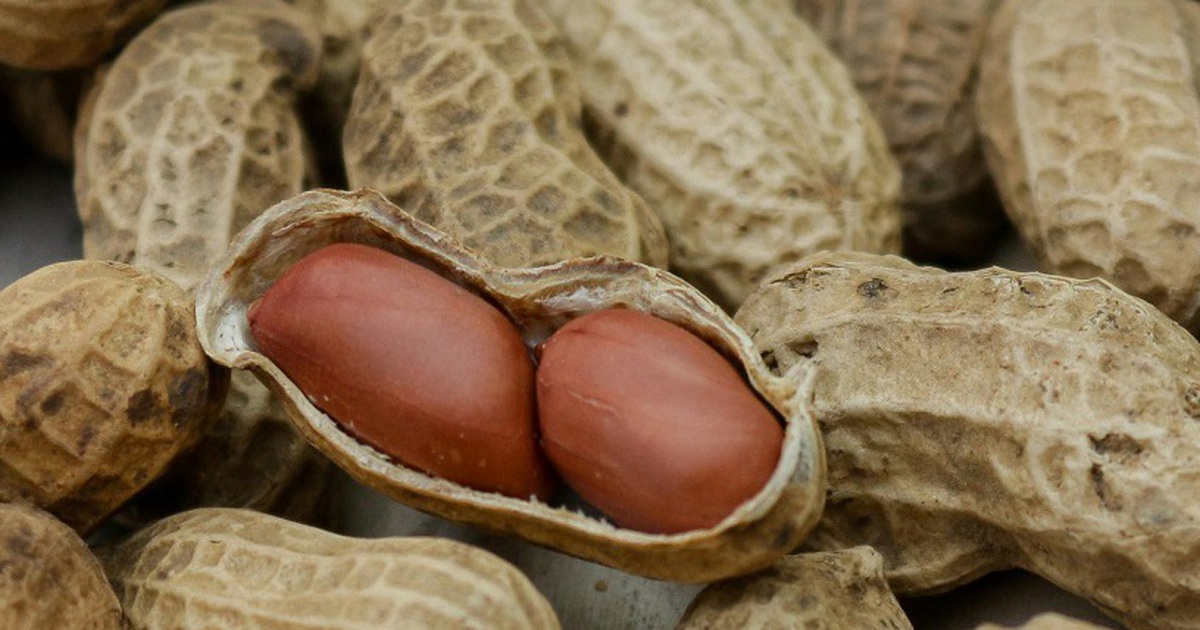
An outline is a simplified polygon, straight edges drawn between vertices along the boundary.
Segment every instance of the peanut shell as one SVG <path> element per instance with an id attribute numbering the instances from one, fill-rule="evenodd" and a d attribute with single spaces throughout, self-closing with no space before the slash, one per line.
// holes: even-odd
<path id="1" fill-rule="evenodd" d="M 999 2 L 995 0 L 946 1 L 942 0 L 794 0 L 795 7 L 846 65 L 857 86 L 880 123 L 902 170 L 902 202 L 905 252 L 926 259 L 977 261 L 987 256 L 999 240 L 1005 221 L 984 160 L 975 114 L 975 93 L 978 63 L 989 19 Z"/>
<path id="2" fill-rule="evenodd" d="M 987 158 L 1009 214 L 1044 271 L 1082 278 L 1100 276 L 1153 304 L 1194 332 L 1200 331 L 1200 222 L 1194 210 L 1200 203 L 1195 174 L 1200 166 L 1200 92 L 1195 81 L 1199 7 L 1192 2 L 1169 0 L 1015 0 L 1004 5 L 993 22 L 981 64 L 978 105 Z"/>
<path id="3" fill-rule="evenodd" d="M 363 63 L 343 139 L 349 185 L 376 189 L 420 219 L 441 229 L 496 264 L 515 267 L 534 266 L 587 255 L 606 254 L 666 266 L 667 246 L 660 221 L 639 197 L 624 187 L 592 151 L 580 129 L 581 104 L 577 86 L 560 37 L 532 0 L 487 0 L 453 5 L 437 0 L 399 0 L 377 20 L 363 49 Z"/>
<path id="4" fill-rule="evenodd" d="M 0 67 L 0 95 L 6 100 L 12 116 L 22 136 L 40 153 L 64 164 L 71 164 L 73 157 L 73 134 L 84 74 L 80 71 L 51 73 Z"/>
<path id="5" fill-rule="evenodd" d="M 900 248 L 899 170 L 878 125 L 842 65 L 784 0 L 701 0 L 684 3 L 667 0 L 550 0 L 542 4 L 564 35 L 583 90 L 585 127 L 612 169 L 650 204 L 663 220 L 671 246 L 671 268 L 726 308 L 735 309 L 769 268 L 827 248 L 895 252 Z"/>
<path id="6" fill-rule="evenodd" d="M 1029 620 L 1024 624 L 1014 627 L 997 625 L 989 623 L 979 626 L 975 630 L 1005 630 L 1005 628 L 1012 628 L 1012 630 L 1102 630 L 1103 627 L 1084 621 L 1067 617 L 1056 613 L 1043 613 Z"/>
<path id="7" fill-rule="evenodd" d="M 89 66 L 100 60 L 104 54 L 154 17 L 166 4 L 168 0 L 0 0 L 0 63 L 28 69 L 53 70 Z"/>
<path id="8" fill-rule="evenodd" d="M 480 260 L 446 235 L 404 213 L 370 190 L 356 193 L 315 190 L 272 207 L 240 234 L 224 259 L 216 265 L 198 294 L 197 316 L 207 350 L 218 363 L 254 370 L 285 402 L 298 429 L 355 479 L 405 504 L 447 518 L 519 536 L 536 543 L 640 575 L 689 582 L 714 580 L 763 568 L 796 546 L 820 515 L 824 492 L 823 451 L 807 410 L 809 386 L 772 376 L 753 352 L 749 340 L 718 307 L 673 275 L 638 263 L 600 257 L 530 269 L 504 269 Z M 656 535 L 622 529 L 572 509 L 477 491 L 403 467 L 344 433 L 271 362 L 255 350 L 245 311 L 285 269 L 305 255 L 333 242 L 355 242 L 375 246 L 416 261 L 488 299 L 512 320 L 531 349 L 573 317 L 609 307 L 622 307 L 646 312 L 676 324 L 701 337 L 745 371 L 749 384 L 785 422 L 785 436 L 777 468 L 764 488 L 715 527 L 678 534 Z"/>
<path id="9" fill-rule="evenodd" d="M 868 543 L 883 554 L 890 584 L 900 594 L 944 591 L 991 571 L 1014 566 L 1029 570 L 1086 599 L 1132 628 L 1200 628 L 1200 575 L 1194 570 L 1200 547 L 1200 342 L 1151 306 L 1098 279 L 1085 281 L 995 268 L 958 274 L 918 267 L 894 257 L 826 253 L 774 273 L 736 315 L 778 375 L 816 373 L 815 408 L 828 448 L 831 491 L 825 515 L 810 542 L 825 549 Z"/>
<path id="10" fill-rule="evenodd" d="M 23 501 L 42 507 L 79 531 L 86 533 L 162 473 L 178 454 L 195 444 L 214 418 L 225 396 L 228 373 L 208 361 L 198 344 L 191 300 L 176 286 L 161 276 L 120 263 L 77 261 L 47 266 L 0 290 L 0 501 Z"/>
<path id="11" fill-rule="evenodd" d="M 94 630 L 121 630 L 125 627 L 121 607 L 96 558 L 74 530 L 39 509 L 15 503 L 0 503 L 0 626 L 8 630 L 41 630 L 49 628 L 86 628 Z"/>
<path id="12" fill-rule="evenodd" d="M 734 628 L 802 628 L 814 630 L 857 630 L 862 628 L 912 630 L 912 626 L 888 586 L 884 576 L 882 557 L 870 547 L 857 547 L 845 550 L 786 556 L 766 571 L 710 585 L 696 597 L 676 630 L 724 630 Z"/>
<path id="13" fill-rule="evenodd" d="M 455 541 L 433 538 L 354 539 L 247 510 L 204 508 L 172 516 L 142 530 L 123 543 L 101 551 L 101 560 L 123 603 L 134 630 L 212 628 L 215 623 L 227 630 L 258 628 L 321 628 L 335 630 L 394 628 L 439 628 L 556 629 L 560 626 L 550 606 L 523 574 L 511 565 L 488 552 Z"/>
<path id="14" fill-rule="evenodd" d="M 308 144 L 296 112 L 297 92 L 314 84 L 321 57 L 320 36 L 304 14 L 277 2 L 246 3 L 220 2 L 199 4 L 170 11 L 137 36 L 97 80 L 84 105 L 77 132 L 75 190 L 84 229 L 84 255 L 89 258 L 124 261 L 160 272 L 191 292 L 234 235 L 265 208 L 308 187 L 312 173 Z M 250 375 L 234 375 L 230 397 L 220 418 L 198 447 L 141 507 L 148 517 L 196 505 L 220 505 L 265 509 L 301 519 L 312 519 L 328 465 L 295 432 L 267 391 Z"/>

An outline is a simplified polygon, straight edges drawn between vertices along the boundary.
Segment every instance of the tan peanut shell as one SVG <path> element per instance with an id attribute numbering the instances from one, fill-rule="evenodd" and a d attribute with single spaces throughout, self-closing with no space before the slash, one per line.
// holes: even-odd
<path id="1" fill-rule="evenodd" d="M 77 134 L 76 196 L 84 227 L 85 257 L 124 261 L 162 273 L 191 292 L 234 235 L 265 208 L 308 187 L 311 159 L 296 111 L 297 91 L 313 84 L 320 60 L 320 37 L 302 13 L 276 2 L 244 3 L 204 3 L 168 12 L 137 36 L 98 79 L 85 104 Z M 153 500 L 160 505 L 143 505 L 150 515 L 194 505 L 220 505 L 266 509 L 307 520 L 323 488 L 322 474 L 307 474 L 328 466 L 293 430 L 282 409 L 252 376 L 235 374 L 225 410 L 193 454 L 177 467 Z"/>
<path id="2" fill-rule="evenodd" d="M 133 34 L 135 30 L 151 20 L 166 4 L 168 0 L 0 0 L 0 63 L 27 69 L 53 70 L 88 66 L 98 62 L 106 52 Z"/>
<path id="3" fill-rule="evenodd" d="M 769 268 L 827 248 L 895 252 L 900 247 L 899 170 L 878 125 L 841 64 L 785 0 L 702 0 L 684 3 L 671 0 L 552 0 L 541 3 L 564 34 L 582 86 L 585 119 L 591 138 L 614 171 L 649 203 L 663 220 L 671 246 L 671 268 L 729 310 L 737 307 Z"/>
<path id="4" fill-rule="evenodd" d="M 513 267 L 535 266 L 588 255 L 606 254 L 666 266 L 667 248 L 660 221 L 638 196 L 623 186 L 592 151 L 580 129 L 581 98 L 560 37 L 532 0 L 485 0 L 448 6 L 445 1 L 399 0 L 372 26 L 343 139 L 347 173 L 351 187 L 372 187 L 422 220 L 432 224 L 496 264 Z"/>
<path id="5" fill-rule="evenodd" d="M 1197 8 L 1193 2 L 1170 0 L 1013 0 L 997 13 L 982 60 L 978 102 L 987 158 L 1009 214 L 1045 271 L 1081 278 L 1100 276 L 1151 303 L 1194 332 L 1200 329 L 1200 222 L 1196 212 L 1200 199 L 1195 175 L 1200 165 L 1200 94 L 1196 85 Z"/>
<path id="6" fill-rule="evenodd" d="M 866 628 L 885 630 L 912 630 L 912 626 L 885 581 L 882 557 L 870 547 L 860 546 L 852 549 L 785 556 L 766 571 L 713 584 L 696 596 L 676 630 L 725 630 L 737 628 L 803 628 L 813 630 L 856 630 Z"/>
<path id="7" fill-rule="evenodd" d="M 1085 621 L 1071 618 L 1055 613 L 1043 613 L 1029 620 L 1025 623 L 1016 627 L 1003 626 L 989 623 L 979 626 L 975 630 L 1005 630 L 1005 628 L 1012 628 L 1012 630 L 1102 630 L 1102 627 Z"/>
<path id="8" fill-rule="evenodd" d="M 37 508 L 15 503 L 0 503 L 0 626 L 8 630 L 41 630 L 53 628 L 75 628 L 95 630 L 121 630 L 125 627 L 121 607 L 98 562 L 83 540 L 68 526 Z"/>
<path id="9" fill-rule="evenodd" d="M 905 252 L 928 259 L 979 260 L 988 255 L 997 243 L 1004 224 L 1003 214 L 987 171 L 975 116 L 975 93 L 978 63 L 989 21 L 999 0 L 793 0 L 797 12 L 810 23 L 846 66 L 863 96 L 877 117 L 902 170 L 902 202 Z"/>
<path id="10" fill-rule="evenodd" d="M 151 525 L 120 544 L 101 551 L 101 558 L 134 630 L 179 629 L 319 628 L 333 630 L 489 628 L 500 630 L 547 630 L 560 628 L 551 606 L 519 570 L 488 552 L 454 541 L 435 538 L 354 539 L 247 510 L 205 508 L 178 514 Z"/>
<path id="11" fill-rule="evenodd" d="M 283 399 L 300 431 L 355 479 L 407 505 L 447 518 L 513 534 L 542 545 L 643 576 L 699 583 L 761 569 L 795 547 L 819 517 L 824 494 L 823 451 L 807 410 L 809 391 L 805 383 L 775 377 L 766 370 L 746 337 L 718 307 L 673 275 L 639 263 L 601 257 L 530 269 L 504 269 L 480 260 L 446 235 L 408 215 L 375 192 L 312 191 L 272 207 L 241 233 L 224 259 L 216 265 L 197 296 L 197 316 L 207 351 L 221 364 L 254 370 Z M 333 420 L 317 409 L 277 366 L 255 350 L 245 310 L 288 267 L 307 254 L 333 242 L 355 242 L 375 246 L 420 263 L 488 299 L 514 323 L 531 349 L 573 317 L 614 306 L 644 311 L 681 326 L 705 340 L 743 369 L 750 385 L 785 422 L 785 434 L 777 468 L 763 489 L 714 527 L 669 535 L 654 535 L 624 529 L 571 509 L 474 490 L 402 466 L 343 432 Z"/>
<path id="12" fill-rule="evenodd" d="M 821 549 L 868 543 L 884 555 L 889 582 L 899 594 L 943 591 L 995 569 L 1019 566 L 1087 599 L 1132 628 L 1200 628 L 1200 503 L 1200 342 L 1148 304 L 1098 279 L 1083 281 L 997 268 L 957 274 L 919 267 L 895 257 L 827 253 L 775 272 L 735 316 L 777 374 L 816 372 L 815 408 L 828 451 L 831 490 L 824 518 L 810 541 Z"/>
<path id="13" fill-rule="evenodd" d="M 0 501 L 21 501 L 39 505 L 79 531 L 88 532 L 166 469 L 179 453 L 194 445 L 210 424 L 225 396 L 227 372 L 208 361 L 197 341 L 191 300 L 176 285 L 157 275 L 121 263 L 78 261 L 49 265 L 0 290 Z"/>

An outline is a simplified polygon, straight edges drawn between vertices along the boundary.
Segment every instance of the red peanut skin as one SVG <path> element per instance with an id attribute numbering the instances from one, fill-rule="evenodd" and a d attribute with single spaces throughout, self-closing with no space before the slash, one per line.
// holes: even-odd
<path id="1" fill-rule="evenodd" d="M 651 533 L 674 533 L 712 527 L 764 487 L 777 465 L 784 433 L 774 414 L 761 402 L 732 364 L 699 338 L 673 324 L 639 312 L 607 309 L 575 319 L 555 333 L 543 346 L 537 374 L 537 398 L 543 449 L 565 482 L 619 526 Z"/>
<path id="2" fill-rule="evenodd" d="M 486 301 L 423 267 L 377 248 L 345 243 L 324 247 L 291 266 L 249 311 L 249 325 L 260 350 L 286 373 L 315 405 L 331 416 L 350 434 L 405 465 L 471 488 L 522 498 L 548 499 L 558 482 L 537 445 L 533 412 L 533 363 L 514 324 Z"/>

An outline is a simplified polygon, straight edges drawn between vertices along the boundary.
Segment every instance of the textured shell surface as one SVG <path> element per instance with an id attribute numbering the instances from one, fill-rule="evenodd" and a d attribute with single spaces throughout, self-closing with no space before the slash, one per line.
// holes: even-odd
<path id="1" fill-rule="evenodd" d="M 257 628 L 318 628 L 334 630 L 426 629 L 459 628 L 510 630 L 548 630 L 560 628 L 551 606 L 519 570 L 491 553 L 455 541 L 433 538 L 354 539 L 248 510 L 203 508 L 176 515 L 153 524 L 123 542 L 99 552 L 134 630 L 167 628 L 182 630 L 219 627 L 229 630 Z"/>
<path id="2" fill-rule="evenodd" d="M 89 531 L 125 501 L 160 475 L 178 454 L 195 443 L 210 424 L 225 396 L 228 374 L 207 360 L 197 340 L 191 302 L 177 286 L 157 275 L 119 263 L 76 261 L 45 267 L 0 290 L 0 500 L 29 502 L 42 507 L 81 532 Z"/>
<path id="3" fill-rule="evenodd" d="M 851 549 L 786 556 L 766 570 L 753 575 L 712 584 L 697 595 L 676 630 L 724 630 L 732 628 L 804 628 L 814 630 L 857 630 L 863 628 L 886 630 L 912 630 L 912 626 L 886 582 L 882 557 L 870 547 L 860 546 Z"/>
<path id="4" fill-rule="evenodd" d="M 761 363 L 744 333 L 713 303 L 670 273 L 635 262 L 599 257 L 528 269 L 502 269 L 479 259 L 448 236 L 402 212 L 376 192 L 311 191 L 271 208 L 238 237 L 227 256 L 214 268 L 197 296 L 197 317 L 206 350 L 218 363 L 253 369 L 287 404 L 293 420 L 304 435 L 353 477 L 404 504 L 454 520 L 512 534 L 567 553 L 643 576 L 696 583 L 744 573 L 766 566 L 795 547 L 818 519 L 824 496 L 824 452 L 808 411 L 810 391 L 808 381 L 776 378 Z M 349 436 L 315 406 L 273 363 L 257 352 L 246 319 L 247 308 L 292 264 L 314 250 L 334 242 L 355 242 L 379 247 L 419 263 L 487 298 L 513 321 L 531 349 L 575 316 L 616 306 L 650 313 L 699 335 L 742 369 L 751 385 L 787 425 L 779 464 L 765 488 L 713 528 L 667 536 L 624 530 L 576 509 L 477 491 L 404 467 Z"/>
<path id="5" fill-rule="evenodd" d="M 900 174 L 879 126 L 842 65 L 784 0 L 705 0 L 683 3 L 666 0 L 550 0 L 542 4 L 564 35 L 581 81 L 588 133 L 614 171 L 650 204 L 663 220 L 671 246 L 671 268 L 729 310 L 737 306 L 771 267 L 826 249 L 857 249 L 880 252 L 897 252 L 900 244 Z"/>
<path id="6" fill-rule="evenodd" d="M 978 64 L 989 22 L 999 0 L 794 0 L 795 8 L 841 58 L 880 123 L 902 170 L 902 195 L 905 251 L 928 258 L 980 259 L 990 252 L 1004 224 L 1003 214 L 990 181 L 979 136 L 974 103 Z"/>
<path id="7" fill-rule="evenodd" d="M 1023 0 L 1006 3 L 993 22 L 981 64 L 978 110 L 988 160 L 1008 212 L 1045 271 L 1076 277 L 1100 276 L 1150 302 L 1194 332 L 1200 329 L 1200 195 L 1195 176 L 1200 163 L 1200 104 L 1195 63 L 1200 22 L 1196 3 L 1172 0 Z"/>
<path id="8" fill-rule="evenodd" d="M 515 267 L 535 266 L 588 255 L 604 254 L 666 266 L 667 246 L 661 223 L 641 199 L 617 180 L 588 144 L 581 130 L 581 97 L 560 36 L 531 0 L 491 0 L 476 2 L 399 1 L 372 26 L 343 141 L 349 185 L 374 188 L 422 220 L 438 227 L 496 264 Z"/>
<path id="9" fill-rule="evenodd" d="M 996 625 L 990 623 L 979 626 L 976 630 L 1005 630 L 1005 628 L 1012 628 L 1012 630 L 1102 630 L 1102 627 L 1085 621 L 1071 618 L 1055 613 L 1043 613 L 1018 626 L 1013 627 Z"/>
<path id="10" fill-rule="evenodd" d="M 201 4 L 168 12 L 138 36 L 98 78 L 83 109 L 77 135 L 76 197 L 84 225 L 84 253 L 87 258 L 118 260 L 156 270 L 191 292 L 234 235 L 264 209 L 308 187 L 310 164 L 307 142 L 296 112 L 297 92 L 313 84 L 321 57 L 321 37 L 301 13 L 278 2 Z M 318 470 L 329 467 L 292 429 L 282 408 L 253 376 L 235 375 L 226 408 L 199 445 L 141 508 L 150 517 L 188 505 L 223 505 L 264 509 L 308 519 L 324 486 Z"/>
<path id="11" fill-rule="evenodd" d="M 98 62 L 104 54 L 154 17 L 166 4 L 168 0 L 0 0 L 0 63 L 28 69 L 52 70 L 87 66 Z"/>
<path id="12" fill-rule="evenodd" d="M 124 626 L 121 607 L 97 559 L 74 530 L 46 513 L 31 506 L 3 502 L 0 506 L 0 583 L 0 625 L 7 630 L 43 630 L 49 628 L 75 628 L 93 630 L 122 630 Z"/>
<path id="13" fill-rule="evenodd" d="M 775 272 L 736 315 L 770 365 L 781 374 L 797 368 L 816 372 L 814 407 L 828 449 L 830 490 L 826 512 L 810 542 L 822 549 L 868 543 L 884 554 L 889 581 L 897 592 L 915 594 L 945 590 L 993 570 L 1017 565 L 1087 599 L 1132 628 L 1200 628 L 1200 577 L 1195 570 L 1200 538 L 1200 342 L 1148 304 L 1099 279 L 1085 281 L 998 269 L 953 273 L 918 267 L 894 257 L 829 253 Z"/>

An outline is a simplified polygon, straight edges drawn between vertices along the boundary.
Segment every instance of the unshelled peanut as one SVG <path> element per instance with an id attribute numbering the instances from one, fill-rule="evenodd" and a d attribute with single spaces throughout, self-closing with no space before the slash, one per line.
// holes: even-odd
<path id="1" fill-rule="evenodd" d="M 702 0 L 682 3 L 674 0 L 552 0 L 541 3 L 564 34 L 583 89 L 585 127 L 612 169 L 657 211 L 668 231 L 672 268 L 728 310 L 737 306 L 770 268 L 826 248 L 892 252 L 900 249 L 899 170 L 877 123 L 842 65 L 784 0 Z"/>
<path id="2" fill-rule="evenodd" d="M 89 66 L 97 62 L 113 47 L 129 37 L 133 31 L 145 24 L 166 5 L 167 0 L 0 0 L 0 63 L 28 69 L 51 70 Z"/>
<path id="3" fill-rule="evenodd" d="M 84 542 L 71 528 L 42 511 L 30 506 L 13 503 L 0 503 L 0 626 L 8 630 L 44 630 L 54 628 L 84 628 L 92 630 L 121 630 L 125 627 L 121 607 L 97 560 Z"/>
<path id="4" fill-rule="evenodd" d="M 710 585 L 693 601 L 676 630 L 724 630 L 738 628 L 803 628 L 813 630 L 855 630 L 869 628 L 881 630 L 912 630 L 912 626 L 888 586 L 884 576 L 882 556 L 868 546 L 844 550 L 787 556 L 763 572 Z"/>
<path id="5" fill-rule="evenodd" d="M 298 93 L 314 83 L 321 58 L 321 37 L 304 14 L 274 0 L 256 3 L 211 2 L 170 10 L 139 34 L 99 76 L 83 107 L 77 132 L 75 190 L 84 229 L 84 255 L 89 258 L 117 260 L 156 270 L 191 292 L 238 231 L 265 208 L 312 185 L 310 149 L 296 110 Z M 266 509 L 301 519 L 312 518 L 324 486 L 325 461 L 294 432 L 282 409 L 250 374 L 235 372 L 226 409 L 193 454 L 139 507 L 149 518 L 194 505 L 220 505 Z"/>
<path id="6" fill-rule="evenodd" d="M 580 129 L 581 98 L 560 37 L 540 12 L 537 0 L 488 0 L 454 4 L 433 0 L 398 0 L 370 29 L 371 35 L 364 47 L 362 67 L 343 141 L 349 185 L 377 189 L 404 210 L 442 230 L 497 264 L 514 267 L 543 265 L 581 256 L 605 254 L 666 266 L 667 248 L 661 223 L 639 196 L 624 187 L 591 150 Z"/>
<path id="7" fill-rule="evenodd" d="M 1200 39 L 1200 5 L 1186 0 L 1011 0 L 1002 7 L 992 25 L 982 61 L 978 105 L 987 158 L 1009 214 L 1045 271 L 1081 278 L 1099 276 L 1150 302 L 1194 333 L 1200 331 L 1200 219 L 1194 210 L 1200 203 L 1196 174 L 1200 167 L 1200 89 L 1197 84 L 1197 43 Z"/>
<path id="8" fill-rule="evenodd" d="M 1004 630 L 1009 627 L 1013 630 L 1103 630 L 1103 627 L 1084 621 L 1053 613 L 1043 613 L 1018 626 L 1004 626 L 988 623 L 980 626 L 975 630 Z"/>
<path id="9" fill-rule="evenodd" d="M 454 541 L 431 538 L 353 539 L 248 510 L 205 508 L 178 514 L 151 525 L 121 544 L 100 550 L 100 556 L 134 630 L 213 628 L 215 622 L 224 630 L 259 628 L 319 628 L 333 630 L 479 628 L 502 630 L 551 630 L 560 627 L 551 607 L 523 574 L 506 562 L 488 552 Z"/>
<path id="10" fill-rule="evenodd" d="M 998 269 L 956 273 L 918 267 L 895 257 L 827 253 L 775 272 L 736 315 L 777 373 L 816 369 L 814 406 L 827 446 L 831 489 L 823 519 L 809 542 L 824 549 L 865 543 L 881 551 L 892 587 L 903 594 L 942 591 L 996 569 L 1022 566 L 1087 599 L 1132 628 L 1182 629 L 1200 627 L 1200 575 L 1195 571 L 1200 544 L 1200 342 L 1147 303 L 1096 279 L 1085 281 Z"/>

